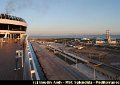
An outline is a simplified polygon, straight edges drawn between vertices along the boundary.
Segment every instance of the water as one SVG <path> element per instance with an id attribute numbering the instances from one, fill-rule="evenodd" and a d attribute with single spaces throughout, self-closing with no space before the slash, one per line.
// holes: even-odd
<path id="1" fill-rule="evenodd" d="M 75 36 L 29 36 L 29 38 L 99 38 L 106 39 L 106 35 L 105 34 L 103 35 L 87 35 Z M 111 38 L 114 39 L 120 39 L 120 35 L 111 35 Z"/>

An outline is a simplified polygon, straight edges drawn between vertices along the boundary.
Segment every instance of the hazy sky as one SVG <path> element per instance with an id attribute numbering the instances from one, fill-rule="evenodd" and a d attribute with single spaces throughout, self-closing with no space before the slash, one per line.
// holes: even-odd
<path id="1" fill-rule="evenodd" d="M 120 34 L 120 0 L 0 0 L 0 12 L 5 12 L 6 8 L 8 12 L 9 12 L 13 15 L 19 16 L 23 18 L 27 21 L 28 25 L 27 33 L 30 35 L 72 35 L 91 34 L 104 34 L 107 29 L 109 29 L 110 30 L 112 34 Z"/>

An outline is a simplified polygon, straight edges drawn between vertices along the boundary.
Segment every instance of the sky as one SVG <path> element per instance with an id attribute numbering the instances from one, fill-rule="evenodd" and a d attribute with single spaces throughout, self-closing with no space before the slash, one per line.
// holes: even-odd
<path id="1" fill-rule="evenodd" d="M 81 35 L 101 34 L 105 34 L 106 30 L 110 30 L 111 34 L 120 34 L 120 0 L 0 0 L 0 11 L 1 13 L 5 13 L 6 11 L 13 15 L 21 17 L 26 20 L 26 21 L 28 25 L 27 32 L 29 35 L 44 36 L 55 36 L 74 35 Z"/>

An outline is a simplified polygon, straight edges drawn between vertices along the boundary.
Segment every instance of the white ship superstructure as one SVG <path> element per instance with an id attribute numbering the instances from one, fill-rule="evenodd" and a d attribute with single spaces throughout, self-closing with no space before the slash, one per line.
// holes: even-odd
<path id="1" fill-rule="evenodd" d="M 7 14 L 0 14 L 0 37 L 11 38 L 21 38 L 21 35 L 26 33 L 27 25 L 26 21 L 23 19 L 19 17 L 14 16 Z"/>

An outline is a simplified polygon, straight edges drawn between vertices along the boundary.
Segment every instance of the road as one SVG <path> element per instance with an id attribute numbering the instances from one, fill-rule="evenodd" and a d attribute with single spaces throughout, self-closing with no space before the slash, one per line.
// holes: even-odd
<path id="1" fill-rule="evenodd" d="M 89 80 L 87 77 L 71 66 L 56 56 L 47 50 L 44 45 L 39 45 L 38 43 L 32 42 L 33 47 L 36 52 L 37 55 L 40 63 L 46 76 L 48 80 Z"/>

